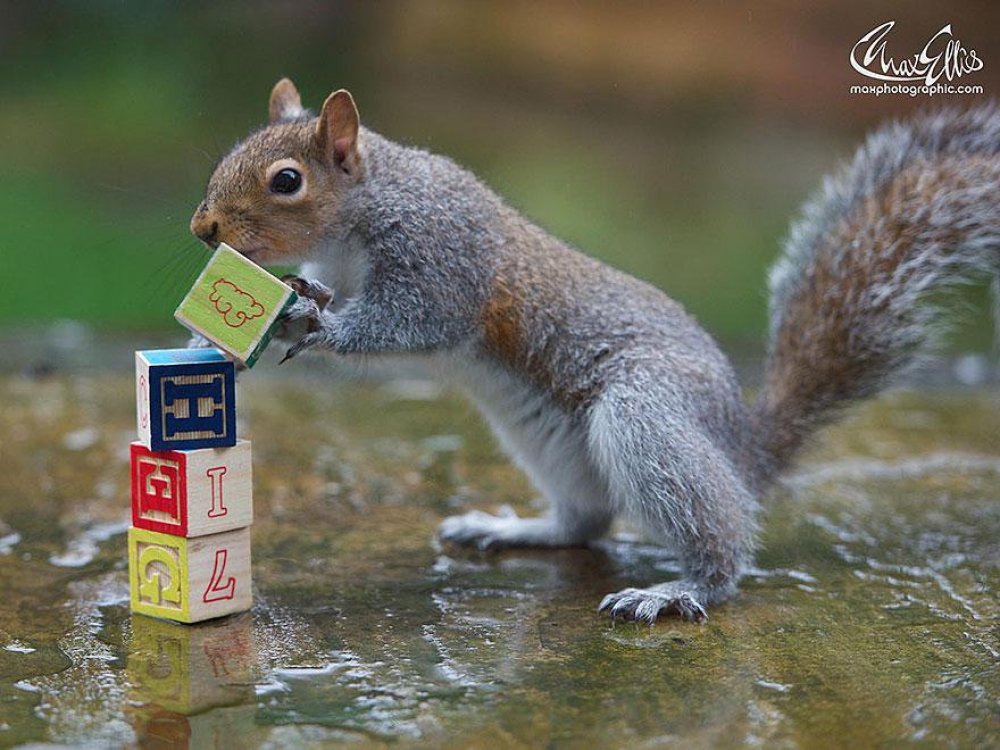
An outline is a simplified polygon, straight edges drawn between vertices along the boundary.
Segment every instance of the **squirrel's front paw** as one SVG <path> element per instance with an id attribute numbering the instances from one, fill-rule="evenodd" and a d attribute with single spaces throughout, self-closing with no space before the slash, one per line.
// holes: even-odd
<path id="1" fill-rule="evenodd" d="M 297 293 L 298 299 L 278 319 L 279 325 L 273 337 L 280 340 L 299 342 L 309 334 L 319 331 L 322 326 L 322 319 L 327 308 L 333 298 L 333 291 L 320 282 L 293 275 L 282 276 L 282 281 L 290 286 Z"/>
<path id="2" fill-rule="evenodd" d="M 280 340 L 296 342 L 308 334 L 318 330 L 323 312 L 313 299 L 301 296 L 278 317 L 278 326 L 275 331 L 274 338 Z"/>
<path id="3" fill-rule="evenodd" d="M 203 336 L 194 332 L 186 344 L 186 348 L 191 349 L 209 348 L 214 347 L 213 343 Z"/>
<path id="4" fill-rule="evenodd" d="M 333 290 L 317 280 L 309 279 L 292 274 L 285 274 L 280 280 L 292 288 L 300 298 L 305 298 L 315 301 L 320 311 L 326 310 L 334 296 Z"/>
<path id="5" fill-rule="evenodd" d="M 286 362 L 306 350 L 318 346 L 329 346 L 331 339 L 331 313 L 322 311 L 313 299 L 301 297 L 279 318 L 281 325 L 277 335 L 284 340 L 295 340 L 295 342 L 287 351 L 280 363 Z"/>
<path id="6" fill-rule="evenodd" d="M 191 349 L 215 348 L 216 344 L 199 334 L 196 333 L 188 340 L 186 348 Z M 236 358 L 234 362 L 235 367 L 235 371 L 237 375 L 247 369 L 247 365 Z"/>

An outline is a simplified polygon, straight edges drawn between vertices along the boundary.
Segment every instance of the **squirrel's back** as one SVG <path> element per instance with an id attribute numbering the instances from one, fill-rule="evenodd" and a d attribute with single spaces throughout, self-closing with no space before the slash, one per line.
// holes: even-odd
<path id="1" fill-rule="evenodd" d="M 580 252 L 527 219 L 469 172 L 446 157 L 397 144 L 372 133 L 366 133 L 370 148 L 368 184 L 356 200 L 372 232 L 391 235 L 394 243 L 405 243 L 408 262 L 432 265 L 425 273 L 441 273 L 440 282 L 420 286 L 425 298 L 436 290 L 468 300 L 467 315 L 459 316 L 485 357 L 526 379 L 570 412 L 585 410 L 598 395 L 611 370 L 629 367 L 628 358 L 650 356 L 669 361 L 680 379 L 688 372 L 702 380 L 711 377 L 717 396 L 739 397 L 734 374 L 715 342 L 681 306 L 657 288 Z M 366 238 L 367 243 L 377 244 L 377 237 Z"/>

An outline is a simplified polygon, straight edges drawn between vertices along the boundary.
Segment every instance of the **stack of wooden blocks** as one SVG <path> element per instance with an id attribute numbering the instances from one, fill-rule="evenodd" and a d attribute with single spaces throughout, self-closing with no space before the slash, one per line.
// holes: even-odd
<path id="1" fill-rule="evenodd" d="M 139 440 L 131 444 L 132 525 L 128 534 L 131 605 L 132 611 L 181 622 L 192 623 L 250 609 L 252 601 L 251 582 L 250 527 L 253 521 L 251 443 L 236 436 L 235 360 L 251 367 L 266 345 L 281 313 L 297 298 L 291 288 L 224 245 L 215 254 L 174 316 L 220 348 L 136 351 L 136 391 Z"/>

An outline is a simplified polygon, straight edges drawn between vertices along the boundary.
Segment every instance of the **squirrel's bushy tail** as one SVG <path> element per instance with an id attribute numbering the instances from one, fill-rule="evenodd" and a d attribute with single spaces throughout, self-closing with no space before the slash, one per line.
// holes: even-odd
<path id="1" fill-rule="evenodd" d="M 1000 108 L 994 103 L 964 111 L 946 110 L 903 123 L 887 125 L 870 136 L 851 162 L 825 183 L 792 227 L 784 252 L 770 273 L 770 339 L 764 386 L 753 409 L 762 479 L 769 480 L 787 466 L 811 433 L 835 417 L 840 407 L 878 392 L 918 358 L 940 328 L 942 292 L 985 276 L 1000 273 Z"/>

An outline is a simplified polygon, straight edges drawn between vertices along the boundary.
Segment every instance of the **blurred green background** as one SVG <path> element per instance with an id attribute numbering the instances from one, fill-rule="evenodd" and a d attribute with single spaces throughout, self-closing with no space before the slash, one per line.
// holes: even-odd
<path id="1" fill-rule="evenodd" d="M 766 318 L 765 274 L 797 205 L 875 123 L 944 99 L 851 96 L 849 85 L 866 82 L 848 66 L 848 53 L 858 37 L 884 20 L 897 19 L 892 49 L 915 53 L 944 22 L 985 60 L 984 69 L 966 80 L 1000 92 L 1000 9 L 996 3 L 748 2 L 462 2 L 128 2 L 0 2 L 0 329 L 24 335 L 53 321 L 74 320 L 101 332 L 174 331 L 172 311 L 207 257 L 186 228 L 214 162 L 241 136 L 264 122 L 269 89 L 280 76 L 292 76 L 312 108 L 336 87 L 352 89 L 367 125 L 395 139 L 446 153 L 468 166 L 539 223 L 585 250 L 653 282 L 680 300 L 731 348 L 759 348 Z M 957 347 L 987 348 L 985 293 L 970 294 L 971 321 L 954 340 Z"/>

